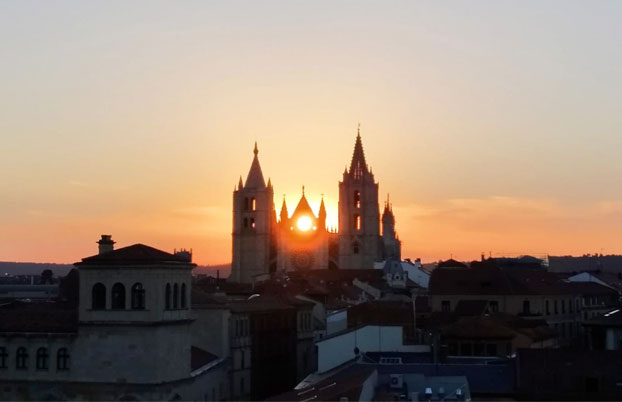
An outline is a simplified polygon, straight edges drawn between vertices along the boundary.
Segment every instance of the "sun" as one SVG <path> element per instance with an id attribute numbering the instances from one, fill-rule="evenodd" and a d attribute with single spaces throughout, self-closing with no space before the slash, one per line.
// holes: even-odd
<path id="1" fill-rule="evenodd" d="M 310 217 L 306 216 L 301 216 L 303 217 L 298 218 L 296 225 L 299 230 L 303 231 L 307 231 L 311 229 L 312 225 L 312 221 Z"/>

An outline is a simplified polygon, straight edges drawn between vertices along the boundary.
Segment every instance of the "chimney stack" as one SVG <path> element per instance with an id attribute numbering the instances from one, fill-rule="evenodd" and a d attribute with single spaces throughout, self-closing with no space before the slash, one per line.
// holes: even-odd
<path id="1" fill-rule="evenodd" d="M 102 234 L 101 239 L 97 242 L 99 246 L 99 255 L 109 252 L 114 250 L 114 246 L 115 242 L 111 239 L 111 235 L 106 235 Z"/>

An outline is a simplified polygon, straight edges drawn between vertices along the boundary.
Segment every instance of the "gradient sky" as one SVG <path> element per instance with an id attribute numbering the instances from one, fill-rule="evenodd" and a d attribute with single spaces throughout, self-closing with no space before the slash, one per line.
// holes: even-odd
<path id="1" fill-rule="evenodd" d="M 592 1 L 336 2 L 74 1 L 0 1 L 0 261 L 73 262 L 95 253 L 98 235 L 109 232 L 121 247 L 139 242 L 167 250 L 191 247 L 199 264 L 229 263 L 231 256 L 231 204 L 233 187 L 250 166 L 254 141 L 258 141 L 263 174 L 273 180 L 277 209 L 284 193 L 293 207 L 303 184 L 313 207 L 325 193 L 330 223 L 336 223 L 337 182 L 350 158 L 359 121 L 367 159 L 380 183 L 381 200 L 390 191 L 405 257 L 472 259 L 482 252 L 572 254 L 622 252 L 622 1 Z"/>

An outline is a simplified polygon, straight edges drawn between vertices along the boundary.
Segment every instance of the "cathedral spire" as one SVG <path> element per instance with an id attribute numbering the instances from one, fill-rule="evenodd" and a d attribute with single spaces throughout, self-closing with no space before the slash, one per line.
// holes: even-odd
<path id="1" fill-rule="evenodd" d="M 358 129 L 353 155 L 350 167 L 350 174 L 354 176 L 354 178 L 362 178 L 363 174 L 368 172 L 367 163 L 366 165 L 365 157 L 360 134 L 360 124 Z"/>
<path id="2" fill-rule="evenodd" d="M 288 218 L 288 212 L 286 203 L 285 194 L 283 196 L 283 201 L 280 213 L 280 220 L 282 223 L 287 222 Z"/>
<path id="3" fill-rule="evenodd" d="M 238 190 L 242 189 L 243 188 L 243 184 L 242 177 L 240 174 L 238 186 Z"/>
<path id="4" fill-rule="evenodd" d="M 261 168 L 259 163 L 258 156 L 258 149 L 257 144 L 255 141 L 254 151 L 253 149 L 254 155 L 253 161 L 246 180 L 245 188 L 265 188 L 265 183 Z"/>
<path id="5" fill-rule="evenodd" d="M 326 222 L 326 217 L 327 215 L 324 201 L 323 197 L 323 193 L 322 195 L 321 202 L 318 215 L 318 218 L 320 222 L 320 227 L 325 230 Z"/>

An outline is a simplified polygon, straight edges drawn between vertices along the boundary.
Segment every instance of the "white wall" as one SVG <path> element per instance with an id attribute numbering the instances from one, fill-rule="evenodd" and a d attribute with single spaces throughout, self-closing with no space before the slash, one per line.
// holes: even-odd
<path id="1" fill-rule="evenodd" d="M 326 335 L 329 336 L 334 333 L 341 331 L 347 330 L 347 309 L 342 309 L 344 310 L 336 311 L 326 315 Z"/>
<path id="2" fill-rule="evenodd" d="M 401 326 L 377 326 L 369 325 L 348 332 L 321 340 L 316 343 L 318 350 L 318 372 L 322 373 L 353 359 L 357 356 L 353 349 L 358 348 L 360 353 L 369 352 L 388 351 L 399 352 L 429 352 L 429 346 L 425 345 L 404 345 L 403 340 L 403 331 Z"/>

